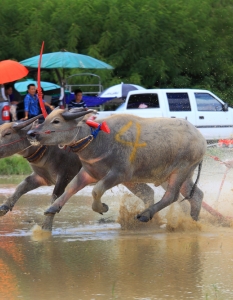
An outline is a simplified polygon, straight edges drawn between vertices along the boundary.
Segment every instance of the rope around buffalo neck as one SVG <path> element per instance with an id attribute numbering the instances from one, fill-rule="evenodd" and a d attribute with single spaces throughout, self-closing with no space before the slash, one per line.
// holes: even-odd
<path id="1" fill-rule="evenodd" d="M 16 153 L 18 154 L 24 151 L 33 146 L 32 144 L 22 150 Z"/>
<path id="2" fill-rule="evenodd" d="M 72 151 L 73 152 L 77 152 L 81 151 L 87 147 L 97 136 L 100 130 L 101 126 L 100 124 L 97 129 L 95 129 L 91 128 L 91 134 L 79 140 L 73 144 L 69 146 Z"/>
<path id="3" fill-rule="evenodd" d="M 81 128 L 81 126 L 79 126 L 79 128 L 78 126 L 80 122 L 79 122 L 75 128 L 77 127 L 78 127 L 77 133 L 75 135 L 70 144 L 72 145 L 73 140 L 74 141 L 78 134 Z M 63 149 L 68 145 L 58 145 L 59 149 Z"/>

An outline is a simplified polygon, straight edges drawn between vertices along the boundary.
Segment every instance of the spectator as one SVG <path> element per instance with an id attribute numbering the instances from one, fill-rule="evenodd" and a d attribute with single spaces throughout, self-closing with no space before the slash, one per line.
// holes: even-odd
<path id="1" fill-rule="evenodd" d="M 17 121 L 17 114 L 16 110 L 17 110 L 18 101 L 16 101 L 12 100 L 13 88 L 10 84 L 6 84 L 5 87 L 5 95 L 7 98 L 10 105 L 10 111 L 12 118 L 12 122 Z"/>
<path id="2" fill-rule="evenodd" d="M 11 85 L 10 84 L 6 84 L 4 85 L 5 91 L 5 95 L 7 99 L 9 102 L 10 104 L 10 95 L 14 94 L 13 93 L 13 89 Z"/>
<path id="3" fill-rule="evenodd" d="M 38 97 L 36 93 L 36 89 L 35 84 L 29 84 L 27 88 L 27 92 L 28 92 L 24 99 L 24 105 L 25 117 L 21 120 L 27 120 L 25 119 L 31 118 L 40 114 L 41 114 L 41 110 L 40 108 L 39 101 Z M 49 104 L 44 101 L 44 104 L 52 109 L 52 108 Z"/>
<path id="4" fill-rule="evenodd" d="M 81 107 L 86 109 L 86 110 L 88 109 L 85 103 L 82 98 L 82 90 L 78 89 L 77 88 L 74 92 L 75 98 L 75 100 L 71 101 L 68 106 L 69 109 L 74 108 L 81 108 Z"/>

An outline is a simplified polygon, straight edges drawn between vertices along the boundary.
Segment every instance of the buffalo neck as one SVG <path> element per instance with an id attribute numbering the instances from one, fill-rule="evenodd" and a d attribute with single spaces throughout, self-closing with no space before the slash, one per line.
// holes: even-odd
<path id="1" fill-rule="evenodd" d="M 18 151 L 17 153 L 25 158 L 32 156 L 40 147 L 41 149 L 41 145 L 36 145 L 38 146 L 31 145 L 29 141 L 28 142 L 27 138 L 23 144 L 22 150 Z"/>
<path id="2" fill-rule="evenodd" d="M 103 154 L 103 151 L 107 150 L 108 146 L 107 147 L 108 142 L 107 141 L 109 137 L 107 136 L 110 136 L 106 133 L 100 130 L 97 135 L 97 136 L 93 138 L 89 144 L 81 150 L 76 153 L 77 154 L 82 158 L 87 159 L 91 157 L 94 158 L 99 156 Z M 77 142 L 87 137 L 92 135 L 92 132 L 91 127 L 85 124 L 82 124 L 79 131 L 78 138 L 79 139 L 76 138 L 73 143 Z M 103 148 L 104 145 L 104 150 Z"/>
<path id="3" fill-rule="evenodd" d="M 77 142 L 91 134 L 91 128 L 89 126 L 84 123 L 83 123 L 74 130 L 73 131 L 73 137 L 71 141 L 68 145 L 68 146 L 72 146 L 73 145 Z"/>

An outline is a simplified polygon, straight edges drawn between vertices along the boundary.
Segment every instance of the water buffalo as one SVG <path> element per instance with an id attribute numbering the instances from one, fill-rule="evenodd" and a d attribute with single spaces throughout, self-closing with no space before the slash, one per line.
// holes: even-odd
<path id="1" fill-rule="evenodd" d="M 24 179 L 17 187 L 15 191 L 0 207 L 0 216 L 4 215 L 13 208 L 15 204 L 22 195 L 41 186 L 48 186 L 55 185 L 51 198 L 51 204 L 63 193 L 67 185 L 79 171 L 82 166 L 78 156 L 66 149 L 61 150 L 56 146 L 32 146 L 28 141 L 26 133 L 32 126 L 32 122 L 36 120 L 39 117 L 35 117 L 24 122 L 6 123 L 0 126 L 0 158 L 7 157 L 17 153 L 27 159 L 33 169 L 33 173 Z M 51 230 L 53 218 L 52 216 L 48 216 L 43 225 L 43 228 Z"/>
<path id="2" fill-rule="evenodd" d="M 66 149 L 60 149 L 56 146 L 32 146 L 27 138 L 27 131 L 32 128 L 32 124 L 39 116 L 23 122 L 7 123 L 0 126 L 0 158 L 7 157 L 17 153 L 27 159 L 33 169 L 33 173 L 24 179 L 17 187 L 15 191 L 0 207 L 0 216 L 5 215 L 10 209 L 11 211 L 19 198 L 26 193 L 41 186 L 48 186 L 55 185 L 51 198 L 51 203 L 53 203 L 64 191 L 67 185 L 80 170 L 82 166 L 79 157 L 68 148 Z M 128 189 L 146 203 L 152 204 L 154 200 L 154 191 L 147 184 L 138 184 Z M 47 217 L 42 227 L 51 231 L 52 227 L 53 215 Z"/>
<path id="3" fill-rule="evenodd" d="M 92 209 L 97 212 L 103 213 L 108 211 L 108 206 L 100 201 L 105 191 L 121 183 L 127 187 L 136 185 L 138 183 L 154 183 L 157 187 L 168 180 L 168 188 L 160 201 L 152 205 L 137 216 L 138 220 L 145 222 L 149 221 L 155 213 L 177 200 L 180 193 L 189 200 L 191 207 L 191 216 L 194 220 L 198 219 L 203 197 L 202 191 L 194 185 L 192 178 L 193 173 L 196 167 L 201 165 L 206 149 L 206 141 L 197 129 L 187 121 L 182 119 L 154 118 L 146 119 L 130 115 L 116 115 L 105 119 L 110 129 L 110 134 L 90 128 L 86 123 L 88 115 L 92 110 L 85 111 L 79 110 L 66 111 L 59 109 L 50 114 L 40 126 L 28 132 L 29 139 L 33 144 L 70 146 L 73 152 L 77 153 L 82 163 L 82 169 L 69 185 L 66 191 L 46 210 L 45 214 L 52 214 L 57 213 L 72 195 L 82 188 L 91 183 L 96 183 L 92 191 L 93 199 Z"/>

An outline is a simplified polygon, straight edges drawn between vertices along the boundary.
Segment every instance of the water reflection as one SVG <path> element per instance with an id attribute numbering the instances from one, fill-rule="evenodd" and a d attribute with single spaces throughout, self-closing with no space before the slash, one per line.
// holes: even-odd
<path id="1" fill-rule="evenodd" d="M 13 211 L 0 219 L 0 299 L 63 299 L 147 299 L 233 299 L 232 283 L 233 273 L 233 228 L 217 226 L 214 220 L 202 210 L 200 222 L 194 222 L 188 217 L 184 215 L 180 206 L 176 204 L 160 213 L 150 224 L 135 225 L 133 217 L 142 204 L 131 196 L 127 197 L 110 192 L 103 197 L 103 201 L 109 205 L 110 211 L 104 216 L 105 222 L 101 221 L 102 217 L 90 209 L 92 201 L 89 192 L 73 197 L 55 218 L 53 235 L 42 236 L 38 227 L 36 232 L 31 230 L 37 224 L 42 224 L 44 218 L 43 212 L 49 203 L 49 192 L 44 195 L 39 191 L 21 197 Z M 219 166 L 215 160 L 209 168 L 209 157 L 205 162 L 200 184 L 205 192 L 205 200 L 223 213 L 233 215 L 231 202 L 233 171 L 229 172 L 217 204 L 211 200 L 216 200 L 220 183 L 225 170 L 223 165 Z M 6 180 L 0 186 L 5 191 L 14 186 Z M 127 230 L 122 230 L 116 220 Z M 158 191 L 158 197 L 164 192 Z M 1 197 L 5 196 L 2 191 Z"/>
<path id="2" fill-rule="evenodd" d="M 233 273 L 233 266 L 232 251 L 233 241 L 231 229 L 224 233 L 220 230 L 216 233 L 172 233 L 151 231 L 147 233 L 143 232 L 123 232 L 117 229 L 102 231 L 96 239 L 82 241 L 69 233 L 60 235 L 56 235 L 43 242 L 33 242 L 29 236 L 22 236 L 4 237 L 0 244 L 0 266 L 1 270 L 0 289 L 1 294 L 7 299 L 15 299 L 20 296 L 26 299 L 57 299 L 61 298 L 68 299 L 231 299 L 233 295 L 231 284 Z M 114 238 L 105 238 L 113 233 Z M 86 235 L 86 233 L 79 232 L 79 235 Z"/>

